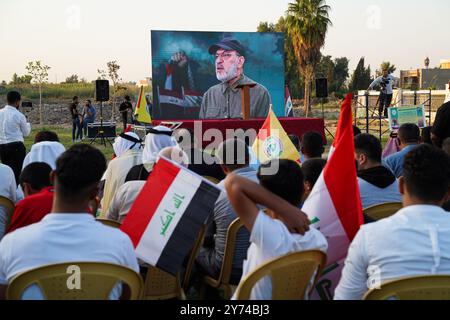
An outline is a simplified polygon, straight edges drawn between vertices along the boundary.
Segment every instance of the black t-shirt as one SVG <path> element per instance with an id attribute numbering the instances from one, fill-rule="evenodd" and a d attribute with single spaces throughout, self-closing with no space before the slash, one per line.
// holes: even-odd
<path id="1" fill-rule="evenodd" d="M 77 104 L 73 103 L 71 103 L 69 107 L 71 114 L 72 119 L 76 119 L 79 115 L 77 108 Z"/>
<path id="2" fill-rule="evenodd" d="M 450 102 L 447 102 L 440 107 L 437 112 L 434 124 L 431 131 L 434 134 L 439 137 L 441 143 L 448 137 L 450 137 Z"/>
<path id="3" fill-rule="evenodd" d="M 124 101 L 124 103 L 123 101 L 119 107 L 119 111 L 124 113 L 127 112 L 128 109 L 132 110 L 132 104 L 130 102 L 126 101 Z"/>

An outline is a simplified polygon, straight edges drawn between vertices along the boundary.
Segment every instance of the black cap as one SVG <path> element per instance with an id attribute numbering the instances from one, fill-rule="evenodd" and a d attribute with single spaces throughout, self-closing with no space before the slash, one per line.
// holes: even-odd
<path id="1" fill-rule="evenodd" d="M 227 38 L 223 38 L 220 42 L 214 44 L 209 47 L 209 53 L 211 54 L 215 54 L 217 50 L 222 49 L 229 51 L 237 51 L 240 55 L 245 56 L 245 49 L 241 44 L 240 42 L 235 39 L 230 37 L 225 37 Z"/>

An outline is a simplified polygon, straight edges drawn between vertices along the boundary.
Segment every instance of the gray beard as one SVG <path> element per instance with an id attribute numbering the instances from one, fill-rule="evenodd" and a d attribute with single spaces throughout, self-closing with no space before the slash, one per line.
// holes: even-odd
<path id="1" fill-rule="evenodd" d="M 227 82 L 237 77 L 238 73 L 237 67 L 237 63 L 234 63 L 230 68 L 225 74 L 221 75 L 220 76 L 218 72 L 216 72 L 216 75 L 217 79 L 223 83 Z"/>

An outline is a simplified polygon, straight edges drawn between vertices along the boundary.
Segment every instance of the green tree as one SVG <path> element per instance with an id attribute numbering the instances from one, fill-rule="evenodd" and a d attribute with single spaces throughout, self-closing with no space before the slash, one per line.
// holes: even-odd
<path id="1" fill-rule="evenodd" d="M 349 88 L 352 91 L 362 90 L 366 90 L 370 84 L 373 80 L 371 76 L 371 70 L 369 65 L 366 69 L 365 66 L 365 61 L 364 57 L 362 57 L 359 62 L 352 76 L 350 81 Z"/>
<path id="2" fill-rule="evenodd" d="M 78 77 L 78 75 L 74 74 L 66 78 L 65 83 L 77 83 L 79 82 Z"/>
<path id="3" fill-rule="evenodd" d="M 17 73 L 13 73 L 12 81 L 9 83 L 13 85 L 24 84 L 30 84 L 32 80 L 32 78 L 30 75 L 26 75 L 18 76 Z"/>
<path id="4" fill-rule="evenodd" d="M 28 75 L 32 77 L 33 81 L 38 84 L 39 92 L 39 116 L 41 126 L 43 124 L 42 101 L 42 87 L 48 80 L 48 71 L 50 68 L 49 66 L 44 64 L 40 61 L 32 61 L 27 64 L 26 69 L 28 71 Z"/>
<path id="5" fill-rule="evenodd" d="M 291 38 L 296 59 L 298 63 L 299 71 L 303 76 L 305 81 L 305 103 L 304 105 L 305 111 L 306 118 L 310 109 L 311 85 L 314 75 L 315 68 L 321 57 L 320 51 L 325 43 L 325 39 L 328 28 L 331 24 L 329 17 L 330 6 L 326 5 L 324 0 L 298 0 L 288 4 L 286 23 L 287 31 Z"/>
<path id="6" fill-rule="evenodd" d="M 334 61 L 334 79 L 333 88 L 332 88 L 334 92 L 340 92 L 346 89 L 345 84 L 349 76 L 349 59 L 345 57 L 339 57 L 341 58 L 336 58 Z"/>

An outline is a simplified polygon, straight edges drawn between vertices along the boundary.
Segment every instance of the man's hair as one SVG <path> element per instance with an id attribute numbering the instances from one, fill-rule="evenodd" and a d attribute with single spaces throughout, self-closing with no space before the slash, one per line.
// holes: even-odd
<path id="1" fill-rule="evenodd" d="M 357 134 L 361 134 L 361 130 L 355 125 L 353 125 L 353 130 L 354 136 L 359 135 Z"/>
<path id="2" fill-rule="evenodd" d="M 69 201 L 73 203 L 86 200 L 93 187 L 98 184 L 106 168 L 106 161 L 104 155 L 98 149 L 86 144 L 75 144 L 67 150 L 57 159 L 55 173 L 57 183 L 56 186 L 56 192 L 63 197 L 65 201 Z"/>
<path id="3" fill-rule="evenodd" d="M 428 127 L 424 127 L 421 132 L 421 138 L 422 142 L 428 144 L 432 145 L 433 144 L 431 138 L 431 132 L 432 126 L 426 126 Z"/>
<path id="4" fill-rule="evenodd" d="M 19 183 L 22 187 L 24 183 L 30 184 L 31 188 L 35 190 L 39 191 L 46 187 L 51 186 L 50 174 L 53 169 L 47 163 L 43 162 L 33 162 L 26 166 L 22 171 L 19 178 Z"/>
<path id="5" fill-rule="evenodd" d="M 410 143 L 418 143 L 420 140 L 420 131 L 419 127 L 415 124 L 410 123 L 406 123 L 401 125 L 398 131 L 398 137 L 401 142 L 401 143 L 405 144 Z"/>
<path id="6" fill-rule="evenodd" d="M 448 154 L 446 155 L 449 155 L 450 157 L 450 137 L 448 137 L 443 141 L 442 146 L 442 150 Z"/>
<path id="7" fill-rule="evenodd" d="M 243 140 L 235 138 L 229 139 L 222 142 L 217 149 L 216 155 L 219 160 L 220 164 L 225 166 L 232 171 L 245 166 L 248 166 L 250 161 L 250 156 L 249 152 L 248 147 Z"/>
<path id="8" fill-rule="evenodd" d="M 304 177 L 305 182 L 310 182 L 312 186 L 314 186 L 321 173 L 327 162 L 326 160 L 317 158 L 318 159 L 310 159 L 306 161 L 302 164 L 302 170 Z"/>
<path id="9" fill-rule="evenodd" d="M 7 102 L 10 106 L 11 105 L 21 100 L 21 96 L 19 92 L 17 91 L 9 91 L 7 94 Z"/>
<path id="10" fill-rule="evenodd" d="M 57 133 L 50 131 L 49 131 L 44 130 L 39 132 L 35 135 L 34 142 L 35 143 L 37 143 L 45 141 L 59 142 L 59 139 Z"/>
<path id="11" fill-rule="evenodd" d="M 130 96 L 127 95 L 123 98 L 125 98 L 125 100 L 129 101 L 130 100 Z"/>
<path id="12" fill-rule="evenodd" d="M 291 160 L 281 159 L 275 159 L 260 165 L 257 176 L 261 185 L 265 188 L 287 201 L 292 205 L 297 206 L 301 203 L 304 192 L 304 176 L 299 164 Z M 276 174 L 268 175 L 261 174 L 265 168 L 273 168 L 274 166 L 279 168 Z"/>
<path id="13" fill-rule="evenodd" d="M 423 144 L 408 152 L 404 158 L 403 171 L 403 176 L 406 187 L 409 194 L 418 199 L 425 201 L 437 202 L 442 200 L 447 193 L 450 185 L 450 157 L 442 150 L 436 147 L 427 144 Z"/>
<path id="14" fill-rule="evenodd" d="M 78 96 L 74 96 L 72 100 L 74 101 L 78 99 L 79 97 Z"/>
<path id="15" fill-rule="evenodd" d="M 297 150 L 301 149 L 300 148 L 300 140 L 298 136 L 294 134 L 289 134 L 288 136 L 291 141 Z"/>
<path id="16" fill-rule="evenodd" d="M 315 131 L 309 131 L 304 134 L 302 138 L 302 150 L 304 154 L 310 157 L 321 157 L 323 152 L 324 152 L 323 142 L 323 138 L 321 134 Z"/>
<path id="17" fill-rule="evenodd" d="M 365 155 L 369 160 L 376 162 L 381 162 L 382 154 L 382 147 L 380 141 L 375 136 L 366 133 L 362 133 L 354 137 L 354 141 L 356 153 L 361 153 Z"/>
<path id="18" fill-rule="evenodd" d="M 90 104 L 91 104 L 91 100 L 89 99 L 85 100 Z"/>

